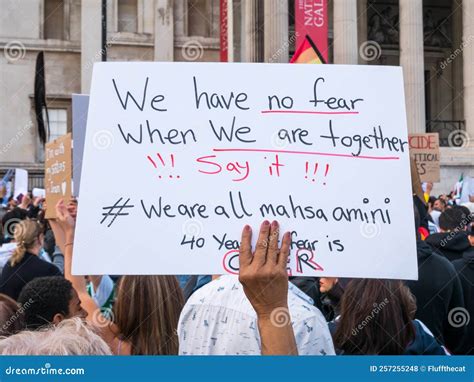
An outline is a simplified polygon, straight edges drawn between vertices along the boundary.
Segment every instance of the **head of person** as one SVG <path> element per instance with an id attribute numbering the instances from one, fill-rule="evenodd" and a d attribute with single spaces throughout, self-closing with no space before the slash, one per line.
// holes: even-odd
<path id="1" fill-rule="evenodd" d="M 17 333 L 25 328 L 23 310 L 19 306 L 12 298 L 3 294 L 0 294 L 0 337 L 6 337 Z"/>
<path id="2" fill-rule="evenodd" d="M 77 317 L 83 319 L 88 315 L 82 307 L 77 293 L 70 282 L 61 276 L 50 276 L 37 278 L 31 281 L 24 286 L 19 296 L 18 300 L 24 312 L 25 325 L 27 329 L 34 330 L 50 324 L 56 325 L 68 318 Z"/>
<path id="3" fill-rule="evenodd" d="M 72 318 L 63 321 L 57 325 L 46 327 L 37 331 L 24 331 L 4 339 L 0 340 L 0 354 L 5 355 L 55 355 L 59 356 L 70 355 L 111 355 L 111 350 L 101 337 L 85 321 L 78 318 Z"/>
<path id="4" fill-rule="evenodd" d="M 43 245 L 44 234 L 43 233 L 43 226 L 38 221 L 27 219 L 16 224 L 14 231 L 14 239 L 17 245 L 17 246 L 9 260 L 11 265 L 14 266 L 22 260 L 26 252 L 28 252 L 37 255 L 40 251 Z"/>
<path id="5" fill-rule="evenodd" d="M 354 279 L 347 286 L 341 302 L 341 316 L 334 337 L 334 346 L 345 354 L 374 355 L 402 355 L 409 343 L 414 339 L 415 331 L 412 321 L 416 310 L 416 304 L 414 298 L 407 287 L 401 281 L 393 280 L 369 279 Z"/>
<path id="6" fill-rule="evenodd" d="M 429 209 L 433 209 L 434 204 L 436 200 L 437 199 L 433 196 L 430 196 L 428 200 L 428 205 Z"/>
<path id="7" fill-rule="evenodd" d="M 12 196 L 10 196 L 8 200 L 7 207 L 8 210 L 12 210 L 18 206 L 18 201 Z"/>
<path id="8" fill-rule="evenodd" d="M 450 232 L 465 231 L 470 224 L 473 220 L 473 217 L 468 208 L 463 206 L 458 206 L 456 205 L 449 209 L 447 209 L 440 215 L 439 220 L 439 226 L 442 232 Z"/>
<path id="9" fill-rule="evenodd" d="M 32 200 L 31 198 L 31 194 L 29 192 L 25 193 L 27 194 L 21 195 L 21 199 L 19 199 L 20 205 L 18 205 L 22 208 L 26 208 L 30 205 Z"/>
<path id="10" fill-rule="evenodd" d="M 1 226 L 2 232 L 2 242 L 8 242 L 13 240 L 15 231 L 16 225 L 27 218 L 27 211 L 23 209 L 19 208 L 14 208 L 6 213 L 2 218 Z"/>
<path id="11" fill-rule="evenodd" d="M 452 195 L 452 191 L 450 194 L 440 194 L 437 198 L 442 200 L 447 204 Z"/>
<path id="12" fill-rule="evenodd" d="M 178 354 L 178 344 L 177 329 L 179 317 L 184 303 L 182 292 L 176 277 L 172 276 L 125 276 L 120 279 L 117 289 L 117 295 L 113 310 L 113 321 L 117 326 L 123 339 L 130 342 L 132 354 L 151 355 L 157 355 Z"/>
<path id="13" fill-rule="evenodd" d="M 338 278 L 332 277 L 321 277 L 319 280 L 319 289 L 321 293 L 326 293 L 330 291 L 335 285 L 338 281 Z"/>
<path id="14" fill-rule="evenodd" d="M 439 211 L 439 212 L 443 212 L 446 208 L 447 203 L 446 202 L 446 201 L 440 198 L 438 199 L 436 199 L 433 204 L 433 209 Z"/>

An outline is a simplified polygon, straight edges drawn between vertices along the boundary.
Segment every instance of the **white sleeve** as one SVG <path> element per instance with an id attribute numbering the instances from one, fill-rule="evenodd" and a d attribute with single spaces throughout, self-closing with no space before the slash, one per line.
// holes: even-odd
<path id="1" fill-rule="evenodd" d="M 96 304 L 100 307 L 101 307 L 106 303 L 112 292 L 114 287 L 114 283 L 112 279 L 107 275 L 103 275 L 100 282 L 99 286 L 96 291 L 93 291 L 92 296 Z"/>
<path id="2" fill-rule="evenodd" d="M 315 316 L 311 316 L 298 322 L 292 323 L 299 355 L 335 355 L 334 345 L 326 322 L 321 313 L 321 317 Z"/>

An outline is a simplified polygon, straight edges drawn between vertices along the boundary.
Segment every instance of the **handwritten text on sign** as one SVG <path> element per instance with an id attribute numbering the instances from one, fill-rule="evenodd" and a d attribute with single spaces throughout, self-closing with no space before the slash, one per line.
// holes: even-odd
<path id="1" fill-rule="evenodd" d="M 71 196 L 71 157 L 72 153 L 71 140 L 71 134 L 67 134 L 45 145 L 45 189 L 46 201 L 48 206 L 55 206 L 57 202 L 61 199 L 69 200 Z M 46 210 L 46 218 L 56 218 L 55 209 L 51 207 Z"/>
<path id="2" fill-rule="evenodd" d="M 365 277 L 416 278 L 416 258 L 402 74 L 399 68 L 385 67 L 240 64 L 131 63 L 104 63 L 94 67 L 84 155 L 80 199 L 73 271 L 79 274 L 216 274 L 238 272 L 238 249 L 242 227 L 249 223 L 256 232 L 263 219 L 280 221 L 283 230 L 292 231 L 292 250 L 288 267 L 290 274 Z"/>
<path id="3" fill-rule="evenodd" d="M 410 154 L 415 160 L 420 178 L 422 182 L 439 182 L 440 178 L 440 162 L 439 139 L 439 133 L 426 133 L 424 134 L 410 134 L 409 138 Z"/>

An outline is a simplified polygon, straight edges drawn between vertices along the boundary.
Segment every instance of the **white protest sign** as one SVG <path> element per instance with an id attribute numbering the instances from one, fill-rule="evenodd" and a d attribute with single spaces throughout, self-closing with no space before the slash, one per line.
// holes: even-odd
<path id="1" fill-rule="evenodd" d="M 416 248 L 402 72 L 400 67 L 316 65 L 185 63 L 97 63 L 94 67 L 85 143 L 73 264 L 74 274 L 217 274 L 238 272 L 238 246 L 243 226 L 247 223 L 253 227 L 255 241 L 262 220 L 279 220 L 282 231 L 292 231 L 292 246 L 288 268 L 291 275 L 303 275 L 413 279 L 417 278 Z"/>
<path id="2" fill-rule="evenodd" d="M 45 198 L 46 196 L 46 190 L 42 188 L 33 188 L 32 192 L 32 196 L 35 197 Z"/>
<path id="3" fill-rule="evenodd" d="M 28 190 L 28 171 L 24 169 L 17 168 L 15 169 L 14 184 L 14 197 L 17 198 L 20 194 L 25 195 L 27 194 Z"/>
<path id="4" fill-rule="evenodd" d="M 73 195 L 77 197 L 79 196 L 83 152 L 86 128 L 87 116 L 89 100 L 89 95 L 77 94 L 73 94 L 72 97 L 72 131 L 74 147 L 73 148 L 73 164 L 72 168 L 73 174 Z"/>

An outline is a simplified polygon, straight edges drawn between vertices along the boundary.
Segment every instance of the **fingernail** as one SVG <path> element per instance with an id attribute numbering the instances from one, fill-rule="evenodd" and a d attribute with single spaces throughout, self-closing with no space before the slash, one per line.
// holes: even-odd
<path id="1" fill-rule="evenodd" d="M 271 227 L 274 229 L 278 228 L 278 222 L 274 220 L 271 224 Z"/>
<path id="2" fill-rule="evenodd" d="M 244 227 L 244 231 L 246 232 L 250 232 L 251 228 L 249 225 L 245 225 Z"/>
<path id="3" fill-rule="evenodd" d="M 271 223 L 267 220 L 263 221 L 261 228 L 265 228 L 269 226 L 270 224 Z"/>

